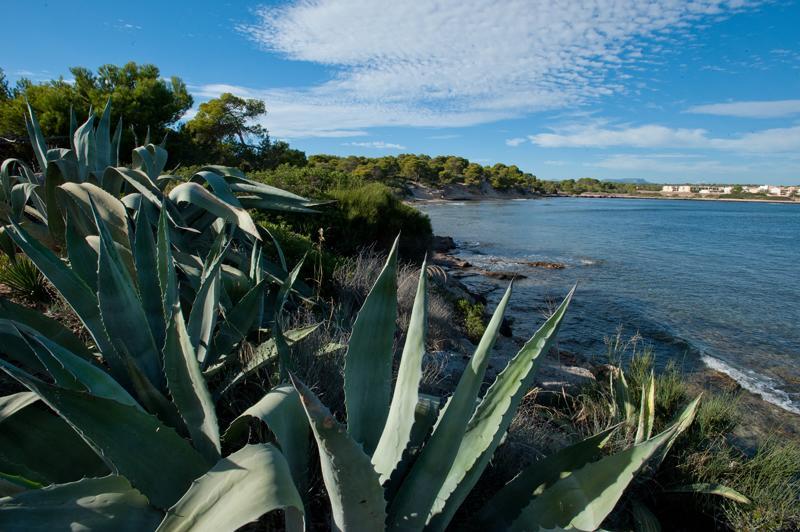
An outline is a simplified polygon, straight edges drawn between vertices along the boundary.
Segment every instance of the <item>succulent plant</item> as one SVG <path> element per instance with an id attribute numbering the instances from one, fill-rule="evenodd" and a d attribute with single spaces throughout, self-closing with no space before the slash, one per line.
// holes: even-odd
<path id="1" fill-rule="evenodd" d="M 340 424 L 301 381 L 290 374 L 292 386 L 281 385 L 239 416 L 221 435 L 212 397 L 200 366 L 198 337 L 208 339 L 207 327 L 194 327 L 194 310 L 216 308 L 197 301 L 187 321 L 182 310 L 165 214 L 160 217 L 155 246 L 158 300 L 165 326 L 163 341 L 141 330 L 136 340 L 120 329 L 129 323 L 148 323 L 137 294 L 131 273 L 93 202 L 89 202 L 99 230 L 97 315 L 76 303 L 110 371 L 98 364 L 95 355 L 61 326 L 40 316 L 0 314 L 0 333 L 16 350 L 0 367 L 31 390 L 0 399 L 0 426 L 15 427 L 44 403 L 61 417 L 44 414 L 49 438 L 71 427 L 80 437 L 72 447 L 74 470 L 63 471 L 35 461 L 35 456 L 0 457 L 1 489 L 12 496 L 0 500 L 0 525 L 10 530 L 77 522 L 100 530 L 123 523 L 140 530 L 234 529 L 273 509 L 284 508 L 288 530 L 304 528 L 304 505 L 297 486 L 306 485 L 309 426 L 318 445 L 321 470 L 332 510 L 332 527 L 343 530 L 444 530 L 498 448 L 523 395 L 527 392 L 539 357 L 552 346 L 573 291 L 481 396 L 484 372 L 512 289 L 508 288 L 450 399 L 431 417 L 431 399 L 419 394 L 426 319 L 426 275 L 423 267 L 393 394 L 390 388 L 396 308 L 396 245 L 358 316 L 346 354 L 345 387 L 348 424 Z M 613 508 L 637 471 L 666 451 L 691 422 L 700 398 L 691 402 L 672 425 L 654 437 L 646 434 L 634 446 L 607 457 L 600 451 L 615 427 L 563 450 L 525 469 L 494 496 L 475 517 L 483 527 L 501 530 L 568 528 L 596 529 Z M 40 245 L 26 241 L 24 231 L 14 225 L 14 240 L 55 278 L 62 276 L 77 293 L 87 286 Z M 236 443 L 252 418 L 268 425 L 276 443 L 248 445 L 223 458 L 221 442 Z M 207 257 L 202 278 L 205 287 L 219 282 L 219 253 Z M 88 498 L 91 502 L 77 510 L 72 502 Z M 33 373 L 46 373 L 53 382 L 43 381 Z M 113 367 L 125 370 L 118 379 Z M 210 288 L 197 294 L 218 294 Z"/>

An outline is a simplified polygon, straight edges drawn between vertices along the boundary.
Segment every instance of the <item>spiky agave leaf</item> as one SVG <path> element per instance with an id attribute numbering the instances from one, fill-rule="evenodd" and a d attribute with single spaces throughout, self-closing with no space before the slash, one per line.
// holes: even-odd
<path id="1" fill-rule="evenodd" d="M 431 436 L 389 506 L 389 527 L 396 529 L 422 529 L 426 523 L 431 510 L 436 503 L 436 498 L 446 481 L 457 455 L 457 450 L 475 410 L 478 395 L 493 346 L 500 328 L 505 310 L 512 292 L 512 285 L 510 285 L 497 307 L 472 358 L 465 368 L 454 393 L 444 408 Z"/>
<path id="2" fill-rule="evenodd" d="M 384 530 L 386 503 L 380 483 L 378 473 L 374 470 L 369 457 L 362 448 L 333 417 L 330 412 L 302 382 L 290 374 L 292 384 L 298 392 L 316 440 L 320 458 L 323 479 L 331 505 L 334 530 Z"/>
<path id="3" fill-rule="evenodd" d="M 555 341 L 559 329 L 575 291 L 574 286 L 553 314 L 509 362 L 487 391 L 477 408 L 458 447 L 456 457 L 431 511 L 431 528 L 443 530 L 479 479 L 503 439 L 524 395 L 530 388 L 540 357 L 548 352 Z"/>
<path id="4" fill-rule="evenodd" d="M 390 406 L 390 391 L 394 337 L 397 315 L 397 298 L 396 275 L 399 235 L 393 245 L 385 265 L 358 313 L 353 327 L 345 357 L 344 380 L 345 402 L 348 420 L 347 430 L 354 440 L 362 444 L 367 454 L 372 454 L 381 436 Z"/>
<path id="5" fill-rule="evenodd" d="M 183 497 L 171 508 L 156 532 L 208 531 L 235 530 L 269 512 L 278 509 L 285 510 L 287 530 L 291 532 L 299 532 L 304 529 L 303 504 L 299 494 L 292 480 L 288 465 L 280 451 L 270 444 L 247 445 L 221 460 L 202 477 L 195 481 Z"/>
<path id="6" fill-rule="evenodd" d="M 0 529 L 12 532 L 22 532 L 56 530 L 114 530 L 118 532 L 137 532 L 154 529 L 161 519 L 162 513 L 150 506 L 146 497 L 132 486 L 124 477 L 115 474 L 100 478 L 87 478 L 65 484 L 59 484 L 40 489 L 28 491 L 15 496 L 0 499 Z"/>
<path id="7" fill-rule="evenodd" d="M 387 419 L 377 446 L 372 456 L 373 463 L 382 483 L 387 481 L 399 463 L 409 443 L 415 419 L 415 413 L 419 400 L 419 388 L 422 377 L 422 360 L 425 353 L 425 343 L 427 324 L 427 277 L 426 268 L 427 260 L 424 260 L 420 270 L 420 275 L 396 382 Z"/>

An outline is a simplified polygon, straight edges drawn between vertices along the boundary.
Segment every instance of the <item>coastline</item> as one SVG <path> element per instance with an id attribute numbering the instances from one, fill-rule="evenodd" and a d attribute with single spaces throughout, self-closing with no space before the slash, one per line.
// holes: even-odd
<path id="1" fill-rule="evenodd" d="M 734 436 L 744 448 L 752 449 L 767 436 L 776 435 L 800 441 L 800 416 L 767 400 L 756 392 L 750 390 L 732 376 L 704 362 L 685 374 L 688 384 L 696 393 L 735 394 L 739 399 L 741 419 Z M 544 374 L 537 377 L 535 385 L 548 392 L 558 393 L 558 388 L 577 390 L 590 379 L 602 375 L 605 364 L 585 354 L 568 352 L 548 357 L 543 367 Z M 487 279 L 504 280 L 517 276 L 513 273 L 492 271 L 476 267 L 458 256 L 458 248 L 452 238 L 435 236 L 432 263 L 445 271 L 446 277 L 454 279 L 459 291 L 465 292 L 472 297 L 476 296 L 459 280 L 468 276 L 481 276 Z M 494 365 L 500 365 L 518 349 L 526 339 L 510 334 L 498 347 L 493 357 L 498 359 Z M 565 266 L 558 263 L 532 263 L 533 269 L 557 269 Z M 509 316 L 512 322 L 514 317 Z"/>
<path id="2" fill-rule="evenodd" d="M 673 200 L 684 201 L 758 203 L 800 205 L 800 200 L 786 199 L 751 198 L 732 198 L 644 194 L 585 193 L 581 194 L 554 194 L 544 195 L 521 190 L 497 190 L 485 183 L 480 188 L 470 187 L 460 184 L 447 185 L 441 188 L 434 188 L 415 182 L 406 183 L 404 201 L 410 204 L 430 204 L 467 201 L 492 201 L 561 198 L 620 199 L 653 200 Z"/>

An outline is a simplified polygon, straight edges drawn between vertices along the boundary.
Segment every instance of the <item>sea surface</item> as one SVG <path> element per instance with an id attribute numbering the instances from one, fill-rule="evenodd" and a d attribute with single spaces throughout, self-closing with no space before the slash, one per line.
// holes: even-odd
<path id="1" fill-rule="evenodd" d="M 451 235 L 459 245 L 458 255 L 480 268 L 518 272 L 528 277 L 516 281 L 509 313 L 514 319 L 514 335 L 531 334 L 542 322 L 546 314 L 577 282 L 579 287 L 559 335 L 560 349 L 604 359 L 607 340 L 621 331 L 624 338 L 641 335 L 640 346 L 650 345 L 661 368 L 671 359 L 690 370 L 704 364 L 731 376 L 747 389 L 792 412 L 800 414 L 800 205 L 698 201 L 574 198 L 547 199 L 425 204 L 418 207 L 429 215 L 436 235 Z M 475 276 L 462 279 L 496 303 L 506 282 Z M 518 261 L 548 261 L 566 264 L 562 271 L 527 267 Z"/>

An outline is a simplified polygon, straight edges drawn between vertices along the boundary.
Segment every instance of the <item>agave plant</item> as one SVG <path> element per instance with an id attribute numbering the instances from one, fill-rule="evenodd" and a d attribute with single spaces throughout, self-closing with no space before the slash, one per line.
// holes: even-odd
<path id="1" fill-rule="evenodd" d="M 149 142 L 133 150 L 131 167 L 120 167 L 119 162 L 119 143 L 122 125 L 121 119 L 112 135 L 110 125 L 111 105 L 109 100 L 98 120 L 91 110 L 85 123 L 78 126 L 73 112 L 70 121 L 70 149 L 48 149 L 34 112 L 29 105 L 26 122 L 30 139 L 40 172 L 36 173 L 25 162 L 10 158 L 0 165 L 0 221 L 13 221 L 21 225 L 33 236 L 52 249 L 59 249 L 66 239 L 66 225 L 70 207 L 67 196 L 86 196 L 78 190 L 82 186 L 94 186 L 115 198 L 123 196 L 123 204 L 134 211 L 145 208 L 151 220 L 157 220 L 162 209 L 167 209 L 175 243 L 183 252 L 176 258 L 192 264 L 192 257 L 205 256 L 212 242 L 203 234 L 219 218 L 236 225 L 241 232 L 241 240 L 247 251 L 260 240 L 265 231 L 257 229 L 246 209 L 274 210 L 297 212 L 315 212 L 310 208 L 318 204 L 300 196 L 247 179 L 238 169 L 218 166 L 204 167 L 186 183 L 180 183 L 167 193 L 167 185 L 181 180 L 164 172 L 167 161 L 166 136 L 160 146 Z M 12 255 L 14 251 L 7 236 L 0 234 L 0 248 Z M 274 276 L 280 274 L 276 266 L 266 264 L 265 268 Z"/>
<path id="2" fill-rule="evenodd" d="M 504 437 L 522 397 L 530 388 L 539 357 L 550 349 L 572 297 L 574 288 L 553 314 L 511 360 L 482 396 L 480 392 L 488 362 L 512 289 L 509 285 L 454 391 L 437 415 L 414 415 L 428 401 L 419 394 L 425 339 L 426 307 L 426 277 L 421 274 L 393 394 L 391 389 L 392 347 L 397 308 L 395 276 L 397 256 L 396 245 L 356 319 L 345 359 L 345 399 L 348 424 L 342 426 L 304 384 L 293 378 L 317 442 L 323 478 L 331 503 L 334 529 L 444 530 L 477 482 Z M 596 529 L 609 514 L 636 472 L 658 453 L 665 451 L 693 419 L 699 397 L 666 430 L 612 456 L 598 457 L 613 428 L 566 449 L 520 473 L 477 513 L 482 527 L 500 530 L 530 530 L 559 528 Z"/>
<path id="3" fill-rule="evenodd" d="M 51 281 L 82 320 L 95 345 L 86 345 L 60 323 L 7 301 L 0 301 L 0 336 L 3 340 L 1 368 L 30 391 L 0 398 L 0 493 L 14 496 L 0 500 L 0 530 L 60 529 L 76 523 L 88 529 L 119 528 L 134 530 L 181 530 L 201 514 L 208 529 L 235 528 L 274 508 L 284 508 L 290 528 L 303 528 L 303 505 L 295 485 L 302 485 L 307 457 L 299 440 L 283 454 L 272 444 L 246 445 L 224 458 L 221 452 L 224 439 L 217 420 L 214 395 L 202 367 L 226 363 L 221 349 L 233 346 L 247 330 L 240 320 L 254 320 L 264 303 L 264 282 L 259 283 L 230 310 L 220 325 L 216 324 L 224 288 L 221 279 L 221 259 L 228 244 L 223 231 L 205 260 L 199 289 L 190 305 L 181 305 L 182 285 L 189 283 L 175 264 L 166 211 L 162 211 L 155 236 L 141 218 L 136 219 L 132 258 L 117 240 L 107 216 L 89 195 L 89 205 L 98 235 L 93 289 L 83 277 L 93 268 L 80 272 L 65 263 L 18 225 L 11 223 L 10 236 Z M 282 419 L 290 427 L 298 420 L 307 427 L 297 395 L 291 390 L 277 389 L 230 425 L 231 439 L 253 416 L 264 416 L 280 440 Z M 298 269 L 273 297 L 281 308 Z M 309 330 L 287 331 L 285 342 L 302 338 Z M 54 441 L 69 448 L 52 454 Z M 292 399 L 270 405 L 282 393 Z"/>

